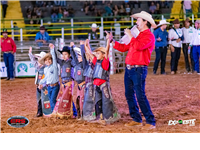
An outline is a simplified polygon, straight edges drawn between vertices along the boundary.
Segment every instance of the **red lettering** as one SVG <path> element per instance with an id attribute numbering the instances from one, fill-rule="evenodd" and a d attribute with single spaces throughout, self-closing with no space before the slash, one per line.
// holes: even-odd
<path id="1" fill-rule="evenodd" d="M 16 123 L 16 119 L 11 119 L 11 123 Z"/>
<path id="2" fill-rule="evenodd" d="M 24 123 L 25 125 L 25 119 L 21 119 L 21 123 Z"/>
<path id="3" fill-rule="evenodd" d="M 21 119 L 16 119 L 16 123 L 20 123 Z"/>

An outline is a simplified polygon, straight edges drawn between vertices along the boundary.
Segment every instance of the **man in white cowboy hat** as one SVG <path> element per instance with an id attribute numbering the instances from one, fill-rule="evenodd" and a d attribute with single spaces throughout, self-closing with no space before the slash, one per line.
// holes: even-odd
<path id="1" fill-rule="evenodd" d="M 137 101 L 138 101 L 140 108 L 143 114 L 146 119 L 146 125 L 141 128 L 144 129 L 151 129 L 155 128 L 155 119 L 150 107 L 148 100 L 145 94 L 145 81 L 147 74 L 148 68 L 147 66 L 149 65 L 150 61 L 151 54 L 154 48 L 155 44 L 155 38 L 153 34 L 150 30 L 151 27 L 155 28 L 157 27 L 152 17 L 149 13 L 143 11 L 130 16 L 138 20 L 137 21 L 136 23 L 139 31 L 140 31 L 139 35 L 135 38 L 131 33 L 130 29 L 125 29 L 125 34 L 129 37 L 131 41 L 128 45 L 122 44 L 119 43 L 112 39 L 113 37 L 111 33 L 110 34 L 110 38 L 114 46 L 114 48 L 122 52 L 124 52 L 128 51 L 125 62 L 127 66 L 125 72 L 124 82 L 125 86 L 125 94 L 129 108 L 130 115 L 133 119 L 134 120 L 129 123 L 125 124 L 125 126 L 131 127 L 138 126 L 142 126 L 142 119 L 137 102 Z M 137 100 L 136 102 L 136 96 Z"/>
<path id="2" fill-rule="evenodd" d="M 166 57 L 167 53 L 168 37 L 168 32 L 166 30 L 167 25 L 171 24 L 165 21 L 167 20 L 161 20 L 157 26 L 160 28 L 157 28 L 154 32 L 155 40 L 156 40 L 155 44 L 155 48 L 156 56 L 154 64 L 153 73 L 156 74 L 156 70 L 157 71 L 160 60 L 161 60 L 161 74 L 165 75 L 166 74 L 165 71 Z"/>
<path id="3" fill-rule="evenodd" d="M 88 39 L 91 40 L 97 40 L 98 38 L 98 34 L 97 36 L 96 30 L 100 27 L 96 25 L 98 24 L 94 23 L 93 22 L 92 26 L 90 26 L 92 30 L 92 32 L 89 32 L 88 35 Z"/>

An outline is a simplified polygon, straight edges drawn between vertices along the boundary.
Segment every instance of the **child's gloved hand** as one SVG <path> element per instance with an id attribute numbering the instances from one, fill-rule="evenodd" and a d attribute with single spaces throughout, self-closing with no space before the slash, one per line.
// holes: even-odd
<path id="1" fill-rule="evenodd" d="M 74 46 L 74 42 L 70 42 L 70 47 Z"/>
<path id="2" fill-rule="evenodd" d="M 41 84 L 37 87 L 41 90 L 43 87 L 43 85 Z"/>

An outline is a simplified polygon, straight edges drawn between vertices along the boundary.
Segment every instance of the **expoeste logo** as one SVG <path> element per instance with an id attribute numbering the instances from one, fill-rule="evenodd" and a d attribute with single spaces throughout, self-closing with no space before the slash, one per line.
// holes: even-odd
<path id="1" fill-rule="evenodd" d="M 28 66 L 24 63 L 20 63 L 17 67 L 17 69 L 18 73 L 22 71 L 28 72 Z"/>
<path id="2" fill-rule="evenodd" d="M 189 126 L 195 126 L 195 120 L 197 119 L 192 119 L 188 120 L 169 120 L 168 125 L 172 125 L 181 124 L 179 125 L 184 124 L 189 124 Z"/>

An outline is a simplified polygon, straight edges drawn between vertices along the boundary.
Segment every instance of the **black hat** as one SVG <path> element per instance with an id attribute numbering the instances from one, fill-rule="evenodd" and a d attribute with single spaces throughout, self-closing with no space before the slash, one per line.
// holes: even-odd
<path id="1" fill-rule="evenodd" d="M 3 29 L 2 34 L 5 33 L 7 33 L 8 35 L 7 29 Z"/>
<path id="2" fill-rule="evenodd" d="M 44 26 L 40 26 L 40 30 L 45 30 L 45 27 Z"/>
<path id="3" fill-rule="evenodd" d="M 64 46 L 62 50 L 63 51 L 58 50 L 62 55 L 62 52 L 68 52 L 70 56 L 70 47 L 66 46 Z"/>

